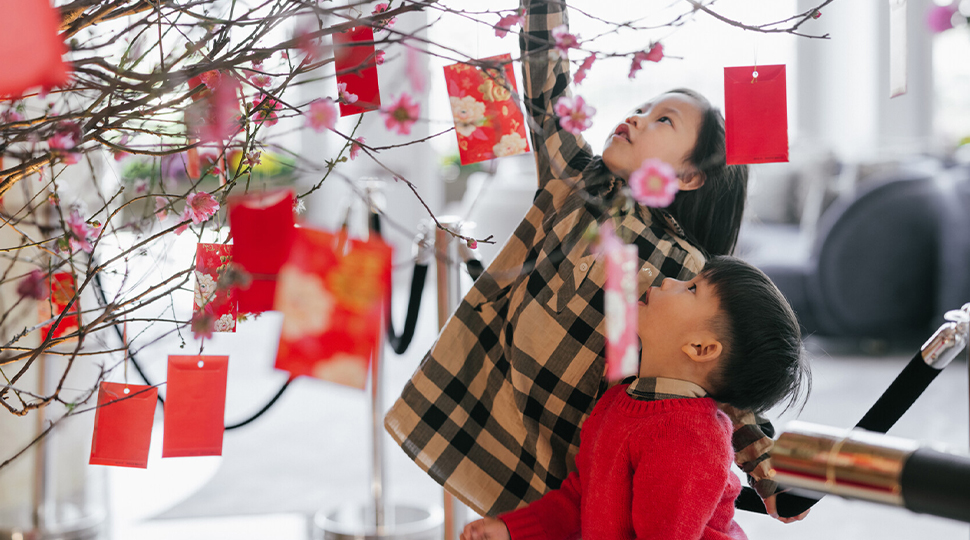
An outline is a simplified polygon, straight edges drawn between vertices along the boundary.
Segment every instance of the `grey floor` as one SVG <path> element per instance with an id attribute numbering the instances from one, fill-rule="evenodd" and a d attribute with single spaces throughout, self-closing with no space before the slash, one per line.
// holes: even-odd
<path id="1" fill-rule="evenodd" d="M 296 540 L 308 538 L 308 521 L 316 511 L 364 503 L 369 500 L 370 438 L 369 398 L 364 392 L 302 377 L 265 416 L 246 428 L 226 433 L 222 457 L 159 459 L 161 424 L 157 425 L 148 470 L 113 468 L 109 471 L 113 538 L 147 540 L 177 537 L 186 540 L 218 538 Z M 805 521 L 788 526 L 759 515 L 741 513 L 736 517 L 751 539 L 898 539 L 921 538 L 966 540 L 970 535 L 970 525 L 864 502 L 850 501 L 831 496 L 820 502 Z M 916 351 L 899 349 L 880 356 L 867 355 L 844 346 L 816 341 L 809 342 L 814 378 L 814 390 L 799 419 L 843 428 L 853 425 Z M 222 335 L 206 346 L 206 354 L 231 353 L 226 419 L 233 422 L 259 408 L 285 378 L 271 368 L 276 344 L 261 337 L 278 333 L 279 319 L 270 314 L 242 325 L 236 335 Z M 970 430 L 967 363 L 964 359 L 948 367 L 890 434 L 967 452 Z M 386 489 L 389 502 L 424 506 L 441 505 L 441 489 L 413 464 L 385 434 Z M 433 299 L 428 292 L 417 337 L 405 356 L 388 355 L 385 364 L 385 407 L 389 405 L 435 337 Z M 776 416 L 780 430 L 794 413 Z M 394 298 L 400 307 L 405 299 Z"/>

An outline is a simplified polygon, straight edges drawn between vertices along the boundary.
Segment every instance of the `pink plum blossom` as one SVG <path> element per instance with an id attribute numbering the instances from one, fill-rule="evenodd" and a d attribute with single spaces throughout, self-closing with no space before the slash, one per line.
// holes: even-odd
<path id="1" fill-rule="evenodd" d="M 556 103 L 554 107 L 554 112 L 560 117 L 559 121 L 562 128 L 575 135 L 579 135 L 584 130 L 588 128 L 592 125 L 591 117 L 595 114 L 596 109 L 586 104 L 583 98 L 580 96 L 571 97 L 567 96 L 562 96 Z"/>
<path id="2" fill-rule="evenodd" d="M 163 220 L 167 218 L 168 214 L 167 205 L 168 207 L 168 200 L 163 197 L 155 197 L 155 214 L 159 220 Z"/>
<path id="3" fill-rule="evenodd" d="M 561 55 L 565 56 L 570 48 L 578 48 L 579 44 L 579 36 L 569 33 L 567 25 L 561 25 L 552 29 L 551 33 L 555 41 L 555 48 Z"/>
<path id="4" fill-rule="evenodd" d="M 379 20 L 374 22 L 373 25 L 376 31 L 385 30 L 394 24 L 396 20 L 396 17 L 390 17 L 392 18 Z M 372 15 L 375 16 L 385 12 L 390 9 L 389 3 L 378 3 L 372 12 Z"/>
<path id="5" fill-rule="evenodd" d="M 426 70 L 421 64 L 419 50 L 411 46 L 407 46 L 405 72 L 411 86 L 416 93 L 420 93 L 424 91 L 427 81 L 425 74 Z"/>
<path id="6" fill-rule="evenodd" d="M 470 249 L 477 249 L 478 245 L 476 240 L 474 239 L 467 239 L 467 244 Z"/>
<path id="7" fill-rule="evenodd" d="M 215 315 L 205 310 L 195 312 L 191 320 L 191 330 L 195 339 L 211 339 L 214 331 L 215 331 L 216 319 Z"/>
<path id="8" fill-rule="evenodd" d="M 65 164 L 74 164 L 78 162 L 80 157 L 78 153 L 73 151 L 79 143 L 81 138 L 81 129 L 78 124 L 70 122 L 61 122 L 58 126 L 55 134 L 48 139 L 48 147 L 52 152 L 57 154 L 61 157 Z"/>
<path id="9" fill-rule="evenodd" d="M 945 6 L 934 5 L 927 13 L 927 24 L 932 33 L 939 33 L 953 28 L 953 20 L 954 16 L 958 11 L 958 2 L 954 2 L 949 5 Z"/>
<path id="10" fill-rule="evenodd" d="M 272 84 L 272 78 L 268 74 L 262 73 L 252 73 L 249 77 L 250 82 L 255 86 L 259 88 L 266 88 Z M 263 71 L 263 67 L 261 62 L 257 62 L 253 64 L 253 69 L 256 71 Z"/>
<path id="11" fill-rule="evenodd" d="M 307 123 L 315 132 L 320 132 L 324 129 L 328 129 L 333 130 L 339 117 L 339 112 L 337 106 L 331 98 L 316 99 L 310 104 L 307 119 Z"/>
<path id="12" fill-rule="evenodd" d="M 65 219 L 69 243 L 72 250 L 82 250 L 89 253 L 93 250 L 93 245 L 89 242 L 96 238 L 100 231 L 100 227 L 92 226 L 85 221 L 77 210 L 73 210 L 69 216 Z"/>
<path id="13" fill-rule="evenodd" d="M 669 206 L 673 201 L 679 189 L 677 177 L 673 167 L 667 163 L 653 157 L 644 161 L 639 168 L 630 175 L 629 184 L 633 198 L 639 203 L 646 206 L 660 208 Z"/>
<path id="14" fill-rule="evenodd" d="M 356 137 L 352 143 L 350 148 L 349 155 L 351 160 L 355 160 L 359 154 L 361 149 L 361 145 L 365 143 L 365 137 Z"/>
<path id="15" fill-rule="evenodd" d="M 399 98 L 389 106 L 385 106 L 381 108 L 381 112 L 384 116 L 385 120 L 385 127 L 389 130 L 396 130 L 397 133 L 403 135 L 409 135 L 412 126 L 418 119 L 420 112 L 420 104 L 413 101 L 410 95 L 406 92 L 402 92 Z"/>
<path id="16" fill-rule="evenodd" d="M 339 101 L 346 104 L 353 104 L 358 100 L 358 96 L 354 94 L 347 91 L 347 82 L 341 82 L 337 84 L 338 90 Z"/>
<path id="17" fill-rule="evenodd" d="M 11 109 L 0 114 L 0 123 L 7 123 L 20 122 L 26 119 L 24 115 L 15 110 Z"/>
<path id="18" fill-rule="evenodd" d="M 268 126 L 275 125 L 278 121 L 278 117 L 277 112 L 281 106 L 279 102 L 270 96 L 261 93 L 252 104 L 255 115 L 255 121 L 258 123 L 264 123 Z"/>
<path id="19" fill-rule="evenodd" d="M 204 108 L 199 117 L 191 120 L 196 126 L 196 131 L 200 139 L 205 142 L 222 142 L 231 137 L 236 126 L 235 119 L 239 112 L 239 103 L 238 92 L 240 85 L 236 79 L 228 75 L 224 76 L 217 71 L 210 71 L 211 79 L 206 85 L 214 85 L 211 95 L 207 97 Z M 205 73 L 202 80 L 205 81 Z"/>
<path id="20" fill-rule="evenodd" d="M 245 159 L 246 164 L 250 167 L 254 167 L 257 165 L 261 164 L 261 152 L 256 151 L 248 153 Z"/>
<path id="21" fill-rule="evenodd" d="M 194 224 L 199 224 L 204 222 L 211 218 L 220 208 L 219 203 L 208 192 L 196 192 L 188 195 L 186 199 L 186 205 L 182 215 L 183 220 L 191 219 Z"/>
<path id="22" fill-rule="evenodd" d="M 659 42 L 653 44 L 648 52 L 640 51 L 635 53 L 631 65 L 631 69 L 629 73 L 629 78 L 634 78 L 636 73 L 642 68 L 642 62 L 646 61 L 659 62 L 663 57 L 663 46 Z"/>
<path id="23" fill-rule="evenodd" d="M 376 65 L 381 65 L 384 63 L 385 55 L 385 51 L 383 50 L 379 50 L 375 52 L 375 61 Z"/>
<path id="24" fill-rule="evenodd" d="M 507 34 L 511 30 L 512 26 L 519 25 L 521 26 L 524 22 L 524 18 L 516 12 L 514 14 L 503 16 L 495 26 L 495 35 L 500 38 L 504 38 Z"/>
<path id="25" fill-rule="evenodd" d="M 212 70 L 203 73 L 199 76 L 205 86 L 211 91 L 215 91 L 220 84 L 222 79 L 222 75 L 220 71 L 216 70 Z"/>
<path id="26" fill-rule="evenodd" d="M 583 62 L 574 75 L 573 80 L 576 84 L 580 84 L 584 80 L 586 76 L 588 71 L 596 59 L 595 53 L 587 57 Z"/>
<path id="27" fill-rule="evenodd" d="M 18 284 L 17 291 L 20 296 L 37 300 L 42 300 L 47 298 L 50 293 L 50 286 L 47 279 L 47 275 L 39 269 L 34 269 L 23 278 Z"/>

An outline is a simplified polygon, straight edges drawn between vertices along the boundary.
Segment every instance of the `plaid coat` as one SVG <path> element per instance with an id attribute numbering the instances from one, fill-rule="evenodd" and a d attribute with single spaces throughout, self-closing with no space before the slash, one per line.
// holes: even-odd
<path id="1" fill-rule="evenodd" d="M 679 226 L 671 218 L 658 223 L 646 207 L 614 208 L 608 203 L 624 181 L 613 176 L 582 138 L 561 129 L 552 106 L 560 96 L 569 95 L 568 62 L 550 56 L 550 30 L 567 22 L 562 3 L 527 0 L 526 20 L 521 37 L 524 97 L 538 172 L 538 187 L 531 208 L 494 261 L 472 286 L 385 418 L 385 427 L 413 460 L 460 500 L 482 515 L 494 515 L 515 509 L 558 487 L 574 466 L 580 427 L 605 387 L 604 265 L 590 250 L 590 242 L 583 233 L 591 223 L 612 219 L 619 237 L 635 243 L 640 253 L 640 292 L 670 276 L 684 281 L 698 274 L 705 261 L 703 254 L 677 233 Z M 754 459 L 770 446 L 770 438 L 744 436 L 748 454 Z M 752 424 L 742 432 L 761 434 Z"/>

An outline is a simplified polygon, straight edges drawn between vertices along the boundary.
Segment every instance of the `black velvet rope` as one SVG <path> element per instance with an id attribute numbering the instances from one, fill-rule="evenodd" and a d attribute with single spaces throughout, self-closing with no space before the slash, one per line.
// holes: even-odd
<path id="1" fill-rule="evenodd" d="M 261 416 L 273 406 L 283 394 L 293 380 L 292 375 L 279 389 L 271 399 L 258 411 L 249 417 L 239 422 L 225 426 L 223 430 L 227 431 L 239 428 L 249 424 Z M 129 358 L 137 373 L 146 384 L 153 387 L 154 385 L 142 369 L 135 353 L 129 352 Z M 94 277 L 95 289 L 103 306 L 107 304 L 106 295 L 103 288 L 100 274 L 96 273 Z M 119 340 L 127 346 L 124 334 L 117 324 L 112 326 Z M 158 402 L 162 405 L 164 411 L 164 398 L 160 392 L 157 396 Z"/>

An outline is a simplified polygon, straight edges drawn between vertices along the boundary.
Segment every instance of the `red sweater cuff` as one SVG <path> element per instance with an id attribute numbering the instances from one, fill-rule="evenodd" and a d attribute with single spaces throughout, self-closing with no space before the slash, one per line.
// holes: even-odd
<path id="1" fill-rule="evenodd" d="M 511 540 L 545 540 L 546 536 L 545 531 L 534 517 L 533 513 L 527 507 L 498 516 L 498 518 L 504 522 L 509 531 Z"/>

